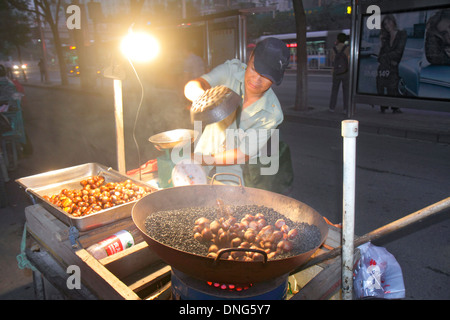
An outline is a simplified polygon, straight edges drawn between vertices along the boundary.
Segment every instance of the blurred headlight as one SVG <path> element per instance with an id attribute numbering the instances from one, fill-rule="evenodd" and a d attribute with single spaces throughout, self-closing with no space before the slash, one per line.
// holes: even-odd
<path id="1" fill-rule="evenodd" d="M 18 64 L 14 64 L 13 67 L 14 70 L 25 69 L 27 68 L 27 64 L 23 64 L 19 66 Z"/>

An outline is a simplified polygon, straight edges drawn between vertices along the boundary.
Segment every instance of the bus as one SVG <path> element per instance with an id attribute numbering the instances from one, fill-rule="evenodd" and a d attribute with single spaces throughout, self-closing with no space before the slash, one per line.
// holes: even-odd
<path id="1" fill-rule="evenodd" d="M 307 32 L 306 36 L 307 56 L 307 66 L 311 69 L 315 69 L 332 68 L 332 63 L 330 60 L 330 53 L 335 43 L 338 34 L 343 33 L 349 36 L 350 34 L 350 29 L 344 29 L 342 30 L 336 30 L 314 31 Z M 290 51 L 291 56 L 289 68 L 296 68 L 297 64 L 296 58 L 297 48 L 297 33 L 287 33 L 283 34 L 264 35 L 256 39 L 256 43 L 270 37 L 275 37 L 285 42 Z"/>

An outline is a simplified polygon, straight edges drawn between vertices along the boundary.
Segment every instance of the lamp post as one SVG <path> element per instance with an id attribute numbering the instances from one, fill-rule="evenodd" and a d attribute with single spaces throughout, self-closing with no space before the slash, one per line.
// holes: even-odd
<path id="1" fill-rule="evenodd" d="M 125 152 L 124 137 L 123 114 L 123 109 L 122 86 L 122 79 L 113 79 L 114 97 L 114 111 L 116 131 L 116 141 L 117 159 L 118 171 L 124 175 L 126 171 Z"/>
<path id="2" fill-rule="evenodd" d="M 131 30 L 124 38 L 121 43 L 120 49 L 132 66 L 132 62 L 147 62 L 155 58 L 159 52 L 159 45 L 156 39 L 147 33 L 138 32 L 136 33 Z M 112 73 L 114 93 L 114 99 L 116 135 L 117 160 L 118 170 L 121 174 L 126 174 L 125 148 L 124 137 L 123 112 L 122 82 L 123 74 L 119 75 L 114 71 L 114 65 L 112 68 Z"/>

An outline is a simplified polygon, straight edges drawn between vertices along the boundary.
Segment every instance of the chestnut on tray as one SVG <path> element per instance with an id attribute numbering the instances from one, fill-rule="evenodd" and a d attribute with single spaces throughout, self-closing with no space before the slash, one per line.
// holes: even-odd
<path id="1" fill-rule="evenodd" d="M 57 194 L 49 196 L 43 196 L 44 199 L 60 208 L 65 212 L 75 217 L 85 216 L 96 212 L 129 202 L 137 200 L 141 198 L 152 191 L 151 188 L 137 185 L 128 179 L 121 182 L 111 182 L 105 183 L 105 177 L 100 175 L 88 177 L 80 181 L 81 189 L 63 189 Z"/>

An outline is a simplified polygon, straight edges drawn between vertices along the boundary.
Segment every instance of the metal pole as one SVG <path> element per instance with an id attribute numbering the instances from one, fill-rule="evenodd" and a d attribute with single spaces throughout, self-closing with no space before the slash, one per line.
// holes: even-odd
<path id="1" fill-rule="evenodd" d="M 212 69 L 212 55 L 210 45 L 210 36 L 209 27 L 209 23 L 208 19 L 205 23 L 206 41 L 207 56 L 207 60 L 208 68 Z"/>
<path id="2" fill-rule="evenodd" d="M 247 32 L 246 27 L 246 18 L 243 14 L 238 16 L 239 21 L 238 25 L 239 31 L 238 29 L 239 47 L 239 58 L 243 63 L 247 63 L 246 50 L 246 44 L 247 40 L 246 35 Z"/>
<path id="3" fill-rule="evenodd" d="M 126 172 L 125 158 L 124 137 L 123 112 L 122 86 L 122 81 L 119 79 L 114 79 L 114 99 L 115 115 L 116 135 L 117 159 L 118 171 L 124 175 Z"/>
<path id="4" fill-rule="evenodd" d="M 351 24 L 350 43 L 350 52 L 349 75 L 348 102 L 347 117 L 351 118 L 355 113 L 355 109 L 356 109 L 353 97 L 355 83 L 354 79 L 356 79 L 355 71 L 356 69 L 356 58 L 359 51 L 356 45 L 356 37 L 359 36 L 359 29 L 357 25 L 357 12 L 358 8 L 356 2 L 356 0 L 352 0 Z"/>
<path id="5" fill-rule="evenodd" d="M 342 298 L 345 300 L 352 300 L 353 282 L 353 273 L 354 241 L 354 220 L 355 190 L 356 146 L 356 138 L 358 135 L 358 120 L 344 120 L 342 123 L 343 149 L 343 218 L 342 241 Z"/>
<path id="6" fill-rule="evenodd" d="M 182 19 L 186 19 L 186 0 L 182 0 Z"/>

